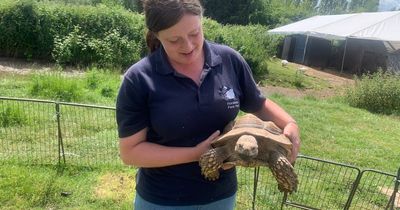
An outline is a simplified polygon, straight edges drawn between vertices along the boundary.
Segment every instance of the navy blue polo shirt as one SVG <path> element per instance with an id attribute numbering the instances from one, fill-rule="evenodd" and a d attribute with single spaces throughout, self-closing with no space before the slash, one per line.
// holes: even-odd
<path id="1" fill-rule="evenodd" d="M 167 146 L 186 147 L 192 147 L 204 140 L 217 130 L 222 131 L 225 125 L 235 118 L 240 110 L 247 112 L 254 112 L 260 109 L 265 100 L 255 83 L 248 65 L 239 53 L 229 47 L 204 41 L 205 63 L 200 86 L 190 79 L 176 72 L 170 64 L 162 47 L 130 67 L 124 76 L 117 99 L 116 112 L 119 136 L 121 138 L 130 136 L 148 126 L 147 141 Z M 237 189 L 237 182 L 235 168 L 221 172 L 220 178 L 216 181 L 208 181 L 202 176 L 198 162 L 165 167 L 151 168 L 140 168 L 138 173 L 136 189 L 140 196 L 147 201 L 161 205 L 190 205 L 203 204 L 233 196 Z"/>

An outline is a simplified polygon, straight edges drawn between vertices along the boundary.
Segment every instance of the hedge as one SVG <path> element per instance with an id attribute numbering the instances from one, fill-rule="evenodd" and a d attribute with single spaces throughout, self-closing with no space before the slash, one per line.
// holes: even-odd
<path id="1" fill-rule="evenodd" d="M 44 59 L 67 65 L 88 65 L 93 64 L 101 66 L 113 66 L 126 67 L 147 54 L 144 37 L 145 31 L 144 18 L 142 14 L 137 13 L 126 10 L 121 7 L 111 7 L 103 5 L 92 6 L 88 5 L 77 5 L 54 3 L 49 2 L 43 3 L 32 0 L 2 0 L 0 6 L 0 56 L 19 57 L 30 59 Z M 266 58 L 270 57 L 276 53 L 277 46 L 280 41 L 278 37 L 266 35 L 266 26 L 256 25 L 243 26 L 235 25 L 222 25 L 211 19 L 204 18 L 204 24 L 205 37 L 212 41 L 228 45 L 240 52 L 252 68 L 256 79 L 260 79 L 268 73 L 266 62 Z"/>
<path id="2" fill-rule="evenodd" d="M 121 8 L 101 6 L 68 5 L 51 3 L 47 2 L 46 4 L 29 0 L 20 0 L 16 1 L 8 0 L 3 0 L 0 6 L 0 39 L 0 55 L 10 57 L 16 57 L 55 60 L 52 54 L 55 48 L 56 40 L 64 40 L 70 36 L 79 28 L 79 34 L 88 38 L 86 44 L 87 46 L 89 41 L 104 40 L 110 34 L 114 33 L 122 40 L 134 43 L 136 51 L 136 55 L 132 55 L 133 60 L 128 62 L 133 62 L 146 53 L 145 45 L 143 37 L 144 31 L 144 23 L 142 15 L 125 10 Z M 86 64 L 97 61 L 90 59 L 94 59 L 99 56 L 85 54 L 80 62 Z M 81 55 L 74 57 L 80 57 Z"/>

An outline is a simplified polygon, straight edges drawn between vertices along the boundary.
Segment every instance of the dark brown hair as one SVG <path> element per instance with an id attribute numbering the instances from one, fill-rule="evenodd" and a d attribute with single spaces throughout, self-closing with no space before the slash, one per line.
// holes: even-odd
<path id="1" fill-rule="evenodd" d="M 148 30 L 146 37 L 146 42 L 148 49 L 152 52 L 156 50 L 160 45 L 160 41 L 156 38 L 155 34 L 162 30 L 166 29 L 176 24 L 181 19 L 184 14 L 191 14 L 195 15 L 202 16 L 203 12 L 203 8 L 199 0 L 143 0 L 143 5 L 146 25 Z"/>

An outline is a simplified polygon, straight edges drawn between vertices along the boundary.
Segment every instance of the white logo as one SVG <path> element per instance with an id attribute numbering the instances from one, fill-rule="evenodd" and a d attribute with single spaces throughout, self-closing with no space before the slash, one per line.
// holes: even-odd
<path id="1" fill-rule="evenodd" d="M 224 86 L 223 87 L 219 89 L 221 90 L 219 92 L 222 97 L 223 97 L 226 102 L 227 100 L 227 107 L 228 109 L 239 108 L 239 103 L 233 90 L 234 89 Z"/>

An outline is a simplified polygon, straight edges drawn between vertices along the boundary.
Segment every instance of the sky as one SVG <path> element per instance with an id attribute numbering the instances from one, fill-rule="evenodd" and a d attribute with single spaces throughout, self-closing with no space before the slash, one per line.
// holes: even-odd
<path id="1" fill-rule="evenodd" d="M 395 9 L 400 10 L 400 0 L 380 0 L 379 2 L 379 6 L 378 11 L 388 11 L 394 9 L 392 8 L 397 8 Z"/>

